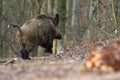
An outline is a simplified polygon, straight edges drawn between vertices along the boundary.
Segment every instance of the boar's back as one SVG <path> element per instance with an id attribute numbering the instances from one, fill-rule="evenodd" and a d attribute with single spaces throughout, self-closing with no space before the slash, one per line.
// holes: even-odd
<path id="1" fill-rule="evenodd" d="M 45 43 L 52 38 L 56 37 L 55 36 L 56 31 L 55 26 L 51 20 L 52 19 L 50 19 L 46 17 L 45 18 L 37 19 L 36 18 L 26 22 L 21 28 L 21 29 L 23 32 L 24 36 L 28 37 L 25 39 L 28 39 L 30 42 L 38 44 L 42 45 L 40 44 Z"/>

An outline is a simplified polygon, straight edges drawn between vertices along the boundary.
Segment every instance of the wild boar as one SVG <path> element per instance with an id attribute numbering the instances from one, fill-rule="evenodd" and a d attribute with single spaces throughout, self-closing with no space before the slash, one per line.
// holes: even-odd
<path id="1" fill-rule="evenodd" d="M 62 35 L 61 37 L 61 33 L 60 30 L 58 26 L 59 22 L 59 14 L 55 14 L 57 15 L 55 17 L 51 17 L 41 14 L 43 15 L 39 15 L 30 20 L 25 22 L 21 27 L 18 25 L 11 24 L 7 26 L 10 27 L 17 27 L 18 29 L 17 33 L 16 31 L 16 36 L 17 40 L 19 43 L 21 47 L 20 49 L 21 57 L 24 59 L 31 59 L 29 58 L 29 54 L 36 46 L 40 46 L 46 49 L 45 50 L 44 52 L 52 53 L 53 44 L 53 40 L 56 39 L 61 39 Z"/>

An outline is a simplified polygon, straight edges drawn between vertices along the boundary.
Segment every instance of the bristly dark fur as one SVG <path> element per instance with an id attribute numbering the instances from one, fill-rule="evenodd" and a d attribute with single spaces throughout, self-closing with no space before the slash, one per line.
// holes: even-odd
<path id="1" fill-rule="evenodd" d="M 21 30 L 17 31 L 16 36 L 16 37 L 18 41 L 21 46 L 21 48 L 20 52 L 23 59 L 30 59 L 29 56 L 29 54 L 34 48 L 35 47 L 40 45 L 41 47 L 45 48 L 45 52 L 47 52 L 52 53 L 53 41 L 55 39 L 61 39 L 61 35 L 60 31 L 58 27 L 59 21 L 59 16 L 60 15 L 56 14 L 55 18 L 47 16 L 42 14 L 43 15 L 39 15 L 34 18 L 30 20 L 25 22 L 20 28 L 17 26 L 15 27 L 17 27 Z M 21 33 L 22 31 L 22 35 L 21 37 Z"/>
<path id="2" fill-rule="evenodd" d="M 34 18 L 37 19 L 47 18 L 47 16 L 43 14 L 39 15 L 38 15 Z"/>

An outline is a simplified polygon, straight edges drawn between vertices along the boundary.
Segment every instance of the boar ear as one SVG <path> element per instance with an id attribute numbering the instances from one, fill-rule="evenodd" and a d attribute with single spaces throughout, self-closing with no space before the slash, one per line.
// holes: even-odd
<path id="1" fill-rule="evenodd" d="M 55 18 L 54 19 L 54 20 L 57 26 L 59 23 L 59 14 L 56 14 Z"/>

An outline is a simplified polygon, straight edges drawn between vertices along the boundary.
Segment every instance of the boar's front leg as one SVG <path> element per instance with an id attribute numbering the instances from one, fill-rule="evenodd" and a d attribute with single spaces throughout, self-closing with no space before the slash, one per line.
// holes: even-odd
<path id="1" fill-rule="evenodd" d="M 49 42 L 45 44 L 44 43 L 44 48 L 45 48 L 44 52 L 52 53 L 53 51 L 52 52 L 53 45 L 53 41 Z"/>

